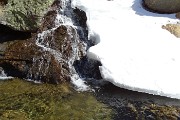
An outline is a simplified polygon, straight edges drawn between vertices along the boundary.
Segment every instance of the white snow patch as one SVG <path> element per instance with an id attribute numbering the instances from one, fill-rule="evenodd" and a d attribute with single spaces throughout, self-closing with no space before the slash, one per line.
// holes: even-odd
<path id="1" fill-rule="evenodd" d="M 176 37 L 166 30 L 162 29 L 162 25 L 169 23 L 177 23 L 179 20 L 175 18 L 175 14 L 158 14 L 149 12 L 143 9 L 141 5 L 141 0 L 115 0 L 111 1 L 103 0 L 72 0 L 72 7 L 77 7 L 85 11 L 88 18 L 87 22 L 89 29 L 89 38 L 97 39 L 100 43 L 90 48 L 88 52 L 89 57 L 101 61 L 102 65 L 100 68 L 101 74 L 104 79 L 113 83 L 114 85 L 128 89 L 136 91 L 165 96 L 171 97 L 180 99 L 180 86 L 179 88 L 180 80 L 180 39 Z"/>

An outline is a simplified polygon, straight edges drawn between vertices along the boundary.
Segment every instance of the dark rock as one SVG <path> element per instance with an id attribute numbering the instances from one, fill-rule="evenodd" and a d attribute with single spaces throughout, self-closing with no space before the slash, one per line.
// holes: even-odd
<path id="1" fill-rule="evenodd" d="M 10 65 L 22 73 L 18 77 L 24 77 L 35 80 L 44 82 L 53 83 L 59 83 L 65 81 L 69 81 L 72 74 L 71 69 L 73 70 L 71 64 L 81 56 L 85 56 L 83 55 L 84 49 L 83 44 L 79 39 L 74 37 L 77 37 L 76 31 L 71 27 L 59 26 L 59 27 L 46 36 L 42 44 L 43 47 L 37 45 L 35 39 L 36 35 L 31 39 L 24 41 L 18 41 L 10 46 L 6 51 L 5 56 L 5 63 Z M 10 69 L 6 71 L 11 71 Z M 40 45 L 40 41 L 38 41 L 39 43 Z"/>
<path id="2" fill-rule="evenodd" d="M 143 0 L 145 7 L 151 11 L 161 13 L 175 13 L 180 12 L 180 6 L 179 8 L 180 4 L 180 1 L 178 0 Z"/>
<path id="3" fill-rule="evenodd" d="M 6 49 L 7 48 L 12 44 L 18 40 L 23 40 L 27 39 L 31 37 L 31 33 L 27 32 L 16 31 L 11 29 L 11 28 L 4 25 L 1 25 L 0 23 L 0 62 L 1 64 L 4 59 L 4 56 Z"/>
<path id="4" fill-rule="evenodd" d="M 88 31 L 86 23 L 87 18 L 85 12 L 78 9 L 72 9 L 70 3 L 66 3 L 66 6 L 61 6 L 65 4 L 62 1 L 56 0 L 51 6 L 48 11 L 43 18 L 41 22 L 40 28 L 38 29 L 36 33 L 32 33 L 30 39 L 13 41 L 13 43 L 7 46 L 0 63 L 3 68 L 8 75 L 22 78 L 31 79 L 37 81 L 45 82 L 50 83 L 58 83 L 66 81 L 70 81 L 71 77 L 75 74 L 80 74 L 80 77 L 93 78 L 97 79 L 101 79 L 99 68 L 101 64 L 100 62 L 87 59 L 87 57 L 83 57 L 86 55 L 86 51 L 92 44 L 88 40 Z M 69 25 L 64 25 L 64 21 L 68 18 L 76 28 Z"/>
<path id="5" fill-rule="evenodd" d="M 45 16 L 46 16 L 43 21 L 43 25 L 42 23 L 43 26 L 41 27 L 41 31 L 43 31 L 54 28 L 55 26 L 55 22 L 54 22 L 58 13 L 56 13 L 58 12 L 54 10 L 52 11 L 48 11 Z"/>
<path id="6" fill-rule="evenodd" d="M 81 27 L 82 26 L 83 28 L 87 28 L 87 23 L 86 25 L 87 18 L 86 13 L 83 11 L 77 8 L 76 8 L 73 10 L 77 18 L 76 20 L 77 20 Z"/>
<path id="7" fill-rule="evenodd" d="M 31 37 L 31 33 L 30 32 L 26 32 L 18 31 L 14 30 L 7 26 L 0 24 L 0 44 L 6 42 L 16 40 L 23 40 L 27 39 Z"/>
<path id="8" fill-rule="evenodd" d="M 84 57 L 81 59 L 74 62 L 74 66 L 79 75 L 83 78 L 89 78 L 98 79 L 96 80 L 102 79 L 101 74 L 99 70 L 99 66 L 103 66 L 102 65 L 99 61 L 91 60 L 93 59 L 88 59 L 86 55 L 85 57 Z"/>
<path id="9" fill-rule="evenodd" d="M 2 60 L 1 58 L 1 65 L 7 73 L 8 75 L 17 77 L 30 79 L 38 81 L 46 82 L 51 83 L 59 83 L 65 81 L 69 81 L 72 74 L 76 73 L 73 67 L 73 63 L 77 60 L 84 56 L 86 51 L 86 47 L 83 41 L 79 39 L 79 35 L 74 27 L 61 25 L 63 23 L 56 23 L 57 15 L 60 13 L 57 9 L 60 9 L 62 4 L 61 1 L 57 0 L 52 5 L 48 12 L 45 15 L 41 22 L 41 25 L 37 33 L 32 34 L 32 38 L 25 40 L 20 40 L 16 41 L 10 45 L 6 49 L 4 55 Z"/>
<path id="10" fill-rule="evenodd" d="M 173 99 L 165 97 L 159 96 L 143 93 L 132 91 L 115 86 L 111 83 L 106 81 L 105 80 L 106 84 L 105 83 L 98 88 L 94 88 L 97 99 L 103 103 L 108 105 L 109 106 L 113 109 L 115 113 L 113 117 L 113 120 L 175 120 L 179 119 L 180 113 L 180 100 L 176 99 Z"/>
<path id="11" fill-rule="evenodd" d="M 8 0 L 0 0 L 0 5 L 4 5 L 3 6 L 7 4 Z"/>

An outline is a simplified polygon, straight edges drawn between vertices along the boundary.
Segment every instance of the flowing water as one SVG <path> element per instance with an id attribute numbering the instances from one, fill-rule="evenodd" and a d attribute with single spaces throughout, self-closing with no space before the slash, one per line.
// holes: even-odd
<path id="1" fill-rule="evenodd" d="M 72 27 L 77 30 L 78 34 L 82 38 L 87 42 L 87 34 L 83 32 L 82 28 L 77 24 L 74 18 L 73 13 L 73 9 L 71 8 L 71 4 L 69 0 L 62 0 L 62 7 L 58 11 L 59 13 L 56 17 L 55 23 L 55 27 L 39 33 L 37 38 L 36 43 L 42 50 L 50 52 L 54 56 L 57 61 L 62 62 L 62 61 L 67 63 L 71 69 L 71 76 L 73 85 L 68 83 L 60 84 L 62 85 L 40 84 L 36 84 L 23 80 L 15 79 L 4 81 L 0 81 L 0 120 L 21 120 L 31 120 L 29 119 L 38 120 L 47 120 L 45 119 L 54 120 L 77 120 L 75 119 L 82 120 L 127 120 L 144 119 L 153 120 L 160 119 L 158 120 L 171 119 L 180 119 L 180 100 L 157 96 L 141 93 L 131 91 L 119 88 L 109 83 L 102 80 L 90 79 L 86 78 L 85 72 L 89 70 L 87 66 L 96 63 L 97 66 L 101 64 L 87 60 L 87 58 L 75 65 L 74 64 L 75 61 L 80 59 L 77 55 L 78 50 L 74 45 L 74 56 L 68 61 L 63 61 L 62 54 L 55 49 L 51 48 L 49 42 L 53 41 L 44 41 L 44 38 L 47 36 L 57 28 L 62 25 L 66 26 L 69 31 L 71 26 Z M 0 71 L 1 78 L 7 77 L 2 69 Z M 84 49 L 90 47 L 88 42 Z M 41 64 L 39 64 L 39 72 L 41 69 Z M 83 66 L 84 71 L 77 68 L 80 68 Z M 78 91 L 74 90 L 74 88 L 77 88 Z M 34 63 L 37 59 L 33 59 Z M 31 78 L 31 75 L 28 76 Z M 84 78 L 82 81 L 82 77 Z M 80 73 L 84 72 L 83 74 Z"/>

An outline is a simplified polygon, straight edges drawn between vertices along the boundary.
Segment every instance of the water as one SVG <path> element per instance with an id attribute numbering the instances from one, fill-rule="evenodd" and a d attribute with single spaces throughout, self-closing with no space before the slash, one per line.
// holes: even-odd
<path id="1" fill-rule="evenodd" d="M 0 67 L 0 80 L 12 79 L 14 77 L 8 76 L 6 75 L 4 70 L 2 70 L 4 69 Z"/>
<path id="2" fill-rule="evenodd" d="M 36 44 L 36 45 L 42 49 L 42 51 L 46 51 L 52 55 L 53 55 L 56 60 L 60 63 L 63 63 L 68 65 L 69 70 L 71 78 L 72 83 L 76 86 L 78 90 L 83 90 L 88 89 L 88 85 L 87 87 L 84 82 L 79 76 L 74 68 L 74 66 L 73 65 L 76 60 L 80 60 L 79 53 L 83 51 L 84 52 L 83 55 L 87 54 L 85 52 L 87 48 L 87 46 L 84 42 L 86 39 L 84 34 L 83 29 L 78 23 L 76 20 L 78 18 L 74 18 L 75 14 L 72 8 L 71 7 L 71 1 L 69 0 L 62 0 L 61 2 L 61 6 L 57 11 L 58 13 L 54 22 L 55 24 L 54 28 L 48 29 L 44 31 L 43 31 L 37 35 Z M 62 51 L 66 51 L 62 48 L 65 48 L 66 50 L 66 46 L 62 47 L 61 52 L 58 49 L 53 46 L 52 47 L 52 43 L 57 43 L 53 40 L 55 39 L 47 40 L 46 39 L 47 37 L 52 35 L 56 29 L 57 29 L 61 26 L 65 26 L 67 30 L 68 35 L 73 39 L 73 43 L 71 43 L 72 51 L 73 52 L 70 58 L 66 59 L 64 59 L 65 54 L 64 56 L 62 53 Z M 39 71 L 39 72 L 43 71 L 41 69 L 44 65 L 44 63 L 40 63 L 39 65 L 38 63 Z M 80 37 L 82 41 L 81 42 L 81 49 L 84 49 L 80 51 L 78 45 Z M 34 58 L 32 63 L 36 63 L 39 59 L 40 58 Z M 32 78 L 32 74 L 29 74 L 28 77 L 29 78 L 31 79 Z M 50 60 L 49 58 L 46 63 L 49 64 Z M 47 64 L 47 68 L 46 68 L 47 70 L 49 66 Z M 37 75 L 39 75 L 38 71 L 37 70 Z M 76 33 L 74 34 L 70 34 L 74 32 Z"/>

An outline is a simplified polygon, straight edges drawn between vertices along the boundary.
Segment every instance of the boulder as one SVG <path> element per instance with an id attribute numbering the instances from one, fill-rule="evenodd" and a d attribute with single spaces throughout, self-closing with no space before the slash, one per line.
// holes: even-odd
<path id="1" fill-rule="evenodd" d="M 49 34 L 46 35 L 42 44 L 41 43 L 41 38 L 37 39 L 40 41 L 38 41 L 34 38 L 38 37 L 36 35 L 30 39 L 18 41 L 10 46 L 9 47 L 6 51 L 5 54 L 4 60 L 5 71 L 7 71 L 8 75 L 30 79 L 37 81 L 45 82 L 50 83 L 59 83 L 65 81 L 69 81 L 73 71 L 73 66 L 74 61 L 79 59 L 80 57 L 85 55 L 85 46 L 83 42 L 81 42 L 78 38 L 74 38 L 77 36 L 75 29 L 69 26 L 68 27 L 61 25 L 63 26 L 60 26 Z M 15 70 L 19 72 L 14 74 L 13 74 L 12 70 Z M 37 42 L 39 42 L 39 45 L 37 45 Z M 49 46 L 46 45 L 49 44 Z"/>
<path id="2" fill-rule="evenodd" d="M 33 32 L 37 30 L 37 29 L 40 25 L 41 24 L 41 20 L 48 9 L 52 4 L 55 1 L 53 0 L 7 0 L 2 0 L 1 2 L 0 0 L 1 5 L 0 10 L 0 23 L 8 26 L 14 29 L 14 30 L 25 31 L 29 31 Z M 2 4 L 3 6 L 3 11 L 2 8 Z"/>
<path id="3" fill-rule="evenodd" d="M 19 40 L 15 41 L 10 45 L 6 49 L 4 53 L 3 62 L 0 63 L 7 75 L 13 76 L 15 77 L 24 78 L 47 83 L 53 83 L 57 84 L 65 81 L 69 81 L 73 74 L 77 73 L 76 72 L 73 66 L 74 62 L 85 56 L 86 52 L 86 45 L 82 38 L 78 33 L 76 29 L 71 26 L 58 23 L 56 23 L 58 13 L 57 8 L 61 8 L 59 0 L 57 0 L 51 7 L 49 11 L 46 13 L 41 22 L 40 28 L 38 29 L 36 33 L 32 33 L 32 37 L 28 39 L 24 40 Z"/>
<path id="4" fill-rule="evenodd" d="M 146 8 L 147 7 L 149 10 L 160 13 L 175 13 L 180 12 L 180 0 L 144 0 L 144 4 Z"/>

